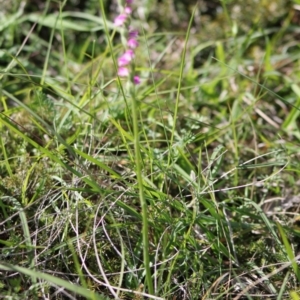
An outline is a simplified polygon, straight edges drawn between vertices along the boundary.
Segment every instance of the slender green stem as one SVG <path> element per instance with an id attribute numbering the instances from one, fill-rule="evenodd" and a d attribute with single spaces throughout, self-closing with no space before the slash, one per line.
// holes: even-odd
<path id="1" fill-rule="evenodd" d="M 185 59 L 187 47 L 187 45 L 189 38 L 192 25 L 192 21 L 193 21 L 197 6 L 197 4 L 194 8 L 189 24 L 185 40 L 185 45 L 183 50 L 180 68 L 180 72 L 179 77 L 177 91 L 175 106 L 174 112 L 173 123 L 172 131 L 169 144 L 170 148 L 168 159 L 168 166 L 170 166 L 172 155 L 171 147 L 172 147 L 174 139 L 174 137 L 176 129 L 176 124 L 178 112 L 179 102 L 181 90 L 183 76 Z"/>
<path id="2" fill-rule="evenodd" d="M 146 277 L 146 281 L 148 288 L 148 293 L 152 295 L 154 294 L 152 279 L 150 268 L 149 249 L 149 240 L 148 233 L 149 229 L 148 224 L 148 216 L 147 205 L 144 193 L 143 181 L 142 174 L 142 162 L 139 137 L 138 118 L 139 120 L 138 105 L 135 97 L 135 93 L 133 91 L 132 96 L 132 117 L 133 123 L 134 143 L 135 155 L 136 173 L 139 191 L 139 195 L 142 212 L 142 220 L 143 226 L 142 230 L 143 246 L 143 255 Z"/>

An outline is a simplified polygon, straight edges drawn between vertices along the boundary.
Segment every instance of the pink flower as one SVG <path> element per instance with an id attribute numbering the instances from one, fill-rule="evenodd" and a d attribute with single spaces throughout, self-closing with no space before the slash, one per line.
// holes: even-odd
<path id="1" fill-rule="evenodd" d="M 133 30 L 135 29 L 130 28 L 129 32 L 128 36 L 129 34 L 129 38 L 135 38 L 133 39 L 137 38 L 138 34 L 138 30 Z"/>
<path id="2" fill-rule="evenodd" d="M 139 76 L 134 76 L 133 81 L 136 85 L 140 84 L 141 81 Z"/>
<path id="3" fill-rule="evenodd" d="M 128 35 L 129 37 L 127 43 L 128 47 L 132 49 L 135 49 L 139 45 L 137 41 L 138 33 L 138 31 L 131 28 L 130 27 Z"/>
<path id="4" fill-rule="evenodd" d="M 118 59 L 118 66 L 120 67 L 127 66 L 129 64 L 130 60 L 127 59 L 122 56 Z"/>
<path id="5" fill-rule="evenodd" d="M 125 77 L 129 76 L 129 70 L 125 67 L 119 67 L 118 71 L 118 75 L 121 77 Z"/>
<path id="6" fill-rule="evenodd" d="M 132 11 L 131 7 L 127 6 L 126 6 L 124 10 L 127 15 L 129 15 L 133 12 Z"/>
<path id="7" fill-rule="evenodd" d="M 121 14 L 119 15 L 115 18 L 114 23 L 116 26 L 122 26 L 125 22 L 127 18 L 127 15 L 125 14 Z"/>
<path id="8" fill-rule="evenodd" d="M 132 49 L 133 49 L 137 48 L 139 44 L 137 40 L 133 38 L 129 38 L 127 42 L 128 47 Z"/>
<path id="9" fill-rule="evenodd" d="M 118 66 L 121 67 L 125 66 L 129 64 L 129 61 L 121 56 L 122 57 L 118 58 Z"/>
<path id="10" fill-rule="evenodd" d="M 130 49 L 126 51 L 123 53 L 124 54 L 120 56 L 118 60 L 118 66 L 120 67 L 128 65 L 132 60 L 134 56 L 134 54 L 133 50 Z"/>
<path id="11" fill-rule="evenodd" d="M 131 75 L 132 71 L 134 71 L 134 66 L 128 68 L 132 61 L 134 57 L 134 53 L 133 49 L 135 49 L 139 44 L 137 40 L 138 36 L 138 31 L 128 25 L 131 21 L 126 19 L 129 19 L 132 12 L 132 6 L 133 0 L 125 0 L 125 6 L 123 12 L 115 18 L 114 23 L 117 26 L 122 26 L 125 24 L 124 28 L 128 29 L 128 36 L 126 37 L 127 41 L 127 49 L 118 59 L 118 76 L 123 77 L 130 77 L 134 84 L 140 84 L 141 81 L 139 76 L 133 76 L 134 74 Z"/>

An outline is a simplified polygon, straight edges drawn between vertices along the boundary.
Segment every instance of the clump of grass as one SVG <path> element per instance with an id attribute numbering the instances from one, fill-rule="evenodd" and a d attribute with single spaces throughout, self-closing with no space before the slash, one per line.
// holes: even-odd
<path id="1" fill-rule="evenodd" d="M 249 25 L 252 30 L 245 32 L 234 21 L 230 8 L 234 3 L 222 2 L 224 14 L 216 16 L 227 24 L 224 31 L 218 29 L 218 35 L 208 40 L 201 39 L 209 33 L 197 33 L 199 7 L 195 5 L 192 16 L 183 9 L 184 19 L 190 21 L 189 25 L 177 23 L 178 32 L 167 32 L 160 26 L 155 33 L 149 23 L 152 17 L 150 1 L 142 8 L 138 0 L 131 3 L 132 26 L 140 28 L 139 46 L 135 51 L 134 63 L 127 79 L 117 77 L 123 50 L 124 32 L 112 22 L 117 13 L 90 0 L 84 10 L 75 9 L 67 2 L 60 5 L 49 0 L 38 14 L 31 5 L 22 3 L 7 14 L 10 21 L 0 26 L 4 38 L 0 41 L 5 47 L 1 76 L 0 153 L 0 246 L 1 252 L 0 295 L 14 299 L 220 299 L 262 298 L 297 299 L 299 291 L 298 247 L 299 233 L 297 213 L 299 202 L 299 136 L 298 127 L 299 97 L 297 71 L 299 57 L 291 42 L 298 34 L 292 22 L 296 7 L 290 6 L 288 14 L 280 16 L 282 25 L 262 28 L 259 22 Z M 133 89 L 133 80 L 138 72 L 142 81 Z M 93 15 L 100 10 L 100 16 Z"/>

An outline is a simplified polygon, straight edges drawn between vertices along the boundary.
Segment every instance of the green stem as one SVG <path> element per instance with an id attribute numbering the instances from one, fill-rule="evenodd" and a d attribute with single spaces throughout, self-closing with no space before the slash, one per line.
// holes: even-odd
<path id="1" fill-rule="evenodd" d="M 148 223 L 148 218 L 147 205 L 144 193 L 143 181 L 142 174 L 142 162 L 139 137 L 138 119 L 139 117 L 138 111 L 138 107 L 134 92 L 132 92 L 132 118 L 133 122 L 134 144 L 135 155 L 136 173 L 139 191 L 139 195 L 142 212 L 142 220 L 143 226 L 142 230 L 143 248 L 143 257 L 145 269 L 146 277 L 146 283 L 148 287 L 148 294 L 154 295 L 152 279 L 150 267 L 149 250 L 149 239 L 148 234 L 149 230 Z"/>
<path id="2" fill-rule="evenodd" d="M 192 13 L 188 27 L 183 51 L 181 59 L 180 70 L 178 83 L 177 92 L 175 103 L 174 115 L 173 120 L 173 125 L 170 140 L 170 144 L 169 142 L 170 149 L 168 157 L 168 167 L 170 167 L 172 159 L 172 153 L 173 155 L 172 146 L 174 141 L 174 137 L 176 130 L 177 119 L 179 104 L 181 89 L 183 77 L 185 61 L 186 54 L 188 42 L 192 25 L 192 23 L 197 8 L 197 4 L 195 6 Z"/>

